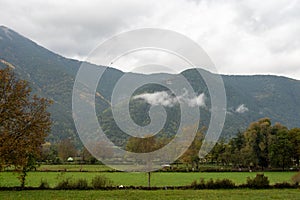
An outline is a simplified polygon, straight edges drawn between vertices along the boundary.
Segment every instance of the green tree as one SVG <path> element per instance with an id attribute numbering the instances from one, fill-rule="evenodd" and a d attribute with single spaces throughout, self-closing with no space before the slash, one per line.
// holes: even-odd
<path id="1" fill-rule="evenodd" d="M 292 150 L 291 154 L 292 158 L 295 162 L 296 165 L 299 166 L 300 152 L 300 128 L 294 128 L 289 131 L 290 140 L 292 144 Z"/>
<path id="2" fill-rule="evenodd" d="M 7 68 L 0 71 L 0 168 L 4 166 L 14 166 L 17 171 L 20 172 L 20 177 L 21 186 L 25 187 L 25 180 L 28 170 L 32 169 L 36 164 L 36 159 L 40 157 L 41 153 L 41 146 L 50 130 L 51 125 L 50 114 L 47 109 L 52 102 L 44 98 L 39 98 L 35 95 L 31 95 L 31 89 L 27 81 L 17 79 L 11 69 Z"/>
<path id="3" fill-rule="evenodd" d="M 292 143 L 290 140 L 289 134 L 287 129 L 280 129 L 282 130 L 278 130 L 278 131 L 274 138 L 270 148 L 270 158 L 272 165 L 272 166 L 281 167 L 283 171 L 284 170 L 286 166 L 290 165 L 291 163 L 291 153 L 293 149 Z"/>
<path id="4" fill-rule="evenodd" d="M 258 165 L 258 166 L 262 167 L 262 169 L 269 166 L 270 162 L 269 161 L 269 146 L 270 140 L 271 126 L 271 122 L 269 118 L 263 118 L 259 120 L 259 121 L 251 123 L 249 127 L 247 129 L 244 134 L 245 140 L 245 145 L 243 149 L 241 150 L 246 153 L 244 154 L 247 156 L 252 155 L 246 159 L 248 159 L 248 164 Z"/>
<path id="5" fill-rule="evenodd" d="M 243 158 L 245 157 L 242 152 L 242 149 L 245 145 L 245 141 L 244 136 L 242 132 L 238 131 L 237 135 L 229 141 L 229 144 L 231 148 L 231 161 L 233 165 L 237 167 L 241 167 L 244 166 L 244 160 Z"/>
<path id="6" fill-rule="evenodd" d="M 219 158 L 219 159 L 223 166 L 224 165 L 230 165 L 228 164 L 232 163 L 232 151 L 233 153 L 232 146 L 229 144 L 225 144 L 224 142 L 223 146 L 223 150 Z"/>

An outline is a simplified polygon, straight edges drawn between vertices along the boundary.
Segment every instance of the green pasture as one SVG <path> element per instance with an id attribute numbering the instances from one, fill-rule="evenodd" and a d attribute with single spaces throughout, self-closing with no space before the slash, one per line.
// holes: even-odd
<path id="1" fill-rule="evenodd" d="M 239 199 L 248 200 L 256 199 L 255 200 L 277 199 L 281 199 L 294 200 L 299 199 L 300 190 L 296 189 L 286 189 L 278 190 L 280 189 L 263 190 L 235 189 L 237 190 L 164 190 L 152 191 L 130 190 L 99 191 L 95 190 L 78 191 L 74 190 L 59 191 L 55 190 L 46 190 L 24 191 L 0 191 L 0 199 L 12 200 L 25 199 L 39 200 L 42 199 L 46 200 L 49 199 L 57 200 L 80 199 L 132 199 L 140 200 L 143 199 L 151 200 L 160 199 L 167 200 L 188 199 L 223 200 L 229 199 L 234 200 L 241 200 Z"/>
<path id="2" fill-rule="evenodd" d="M 89 165 L 71 164 L 63 164 L 61 165 L 42 165 L 37 168 L 37 171 L 87 171 L 91 172 L 108 171 L 114 171 L 114 170 L 110 168 L 105 165 Z"/>
<path id="3" fill-rule="evenodd" d="M 36 187 L 40 185 L 41 180 L 46 180 L 50 184 L 50 188 L 56 186 L 59 181 L 66 178 L 70 178 L 75 179 L 84 178 L 91 182 L 92 178 L 98 175 L 103 175 L 112 180 L 114 185 L 135 186 L 147 186 L 147 173 L 138 173 L 116 172 L 29 172 L 26 180 L 26 186 L 34 186 Z M 200 180 L 201 177 L 207 180 L 211 178 L 215 180 L 218 179 L 222 179 L 226 178 L 231 180 L 237 184 L 241 184 L 246 182 L 247 176 L 252 178 L 256 176 L 256 172 L 191 172 L 187 173 L 181 172 L 155 172 L 151 174 L 151 186 L 178 186 L 189 185 L 195 180 Z M 290 182 L 292 176 L 297 172 L 266 172 L 264 173 L 269 179 L 271 184 L 282 182 Z M 18 174 L 11 172 L 0 172 L 0 186 L 19 186 L 19 181 L 17 178 Z"/>

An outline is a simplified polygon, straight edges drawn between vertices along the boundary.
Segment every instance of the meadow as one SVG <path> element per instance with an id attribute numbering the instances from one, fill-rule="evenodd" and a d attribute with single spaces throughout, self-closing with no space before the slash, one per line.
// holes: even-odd
<path id="1" fill-rule="evenodd" d="M 118 190 L 108 191 L 90 190 L 86 191 L 86 190 L 81 191 L 75 190 L 46 190 L 24 191 L 0 191 L 0 199 L 10 200 L 27 199 L 33 199 L 31 200 L 40 199 L 53 199 L 55 200 L 80 199 L 147 199 L 151 200 L 162 199 L 166 200 L 170 199 L 174 200 L 179 199 L 189 199 L 222 200 L 226 199 L 237 200 L 244 199 L 242 200 L 254 199 L 258 200 L 275 199 L 284 199 L 293 200 L 299 199 L 300 191 L 299 189 L 286 189 L 280 190 L 278 189 L 266 190 L 233 189 L 235 190 L 164 190 L 152 191 L 130 190 Z"/>
<path id="2" fill-rule="evenodd" d="M 225 190 L 221 189 L 217 190 L 172 190 L 169 186 L 178 186 L 189 185 L 195 180 L 199 181 L 201 177 L 205 180 L 211 179 L 222 179 L 226 178 L 231 180 L 237 184 L 242 184 L 246 182 L 247 177 L 255 177 L 257 172 L 153 172 L 151 175 L 151 186 L 163 187 L 165 190 L 144 191 L 146 190 L 111 190 L 107 191 L 103 190 L 34 190 L 12 191 L 0 191 L 0 199 L 61 199 L 65 200 L 70 199 L 162 199 L 166 200 L 171 199 L 237 199 L 241 199 L 245 200 L 250 199 L 299 199 L 300 189 L 271 189 L 265 190 L 235 189 Z M 121 185 L 128 186 L 147 186 L 147 173 L 109 172 L 112 170 L 102 165 L 42 165 L 34 172 L 29 172 L 27 177 L 26 186 L 38 187 L 42 181 L 47 181 L 52 188 L 56 186 L 61 180 L 69 178 L 76 180 L 82 178 L 86 179 L 90 185 L 92 178 L 98 175 L 102 175 L 113 181 L 113 185 L 117 186 Z M 10 171 L 0 172 L 0 187 L 8 187 L 19 186 L 18 174 Z M 263 172 L 270 179 L 270 184 L 274 184 L 280 182 L 291 182 L 291 177 L 298 172 Z"/>
<path id="3" fill-rule="evenodd" d="M 47 181 L 51 187 L 55 187 L 59 181 L 68 178 L 75 179 L 84 178 L 90 183 L 93 177 L 99 175 L 103 175 L 113 181 L 113 184 L 117 186 L 121 185 L 128 186 L 147 186 L 147 173 L 137 173 L 115 172 L 29 172 L 26 181 L 26 186 L 38 187 L 42 180 Z M 251 178 L 255 177 L 257 173 L 253 172 L 188 172 L 190 173 L 182 172 L 153 172 L 151 175 L 151 186 L 156 186 L 160 187 L 169 186 L 180 186 L 189 185 L 195 180 L 199 181 L 202 177 L 205 181 L 211 178 L 215 180 L 218 179 L 222 179 L 226 178 L 231 180 L 237 184 L 241 184 L 246 183 L 247 176 Z M 282 182 L 291 182 L 291 177 L 297 172 L 264 172 L 265 176 L 269 178 L 271 184 Z M 11 172 L 0 172 L 0 186 L 5 187 L 19 186 L 18 174 Z"/>

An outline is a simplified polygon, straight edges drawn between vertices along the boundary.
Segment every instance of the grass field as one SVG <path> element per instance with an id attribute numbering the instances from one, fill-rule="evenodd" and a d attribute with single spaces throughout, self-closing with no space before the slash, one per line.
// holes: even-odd
<path id="1" fill-rule="evenodd" d="M 299 189 L 288 189 L 280 190 L 276 189 L 268 190 L 258 190 L 240 189 L 238 190 L 169 190 L 151 191 L 129 190 L 103 191 L 92 190 L 90 191 L 76 191 L 72 190 L 60 191 L 47 191 L 43 190 L 29 191 L 0 191 L 0 199 L 10 200 L 27 199 L 53 199 L 57 200 L 78 199 L 138 199 L 136 200 L 145 199 L 161 199 L 165 200 L 172 199 L 172 200 L 179 199 L 196 199 L 215 200 L 222 199 L 241 200 L 239 199 L 247 200 L 254 199 L 258 200 L 275 199 L 282 199 L 293 200 L 299 199 L 300 191 Z"/>
<path id="2" fill-rule="evenodd" d="M 136 173 L 114 172 L 29 172 L 27 179 L 26 186 L 39 186 L 41 180 L 46 180 L 50 185 L 50 187 L 54 187 L 61 180 L 69 177 L 73 179 L 84 178 L 91 182 L 91 179 L 97 175 L 103 175 L 107 177 L 113 181 L 114 185 L 137 186 L 147 186 L 147 177 L 146 173 Z M 206 180 L 211 178 L 215 180 L 216 179 L 221 179 L 225 178 L 229 179 L 233 181 L 237 184 L 241 184 L 246 182 L 247 177 L 255 177 L 257 173 L 253 172 L 197 172 L 191 173 L 169 172 L 154 172 L 151 176 L 151 186 L 176 186 L 189 185 L 192 181 L 196 180 L 200 180 L 200 178 L 204 178 Z M 297 172 L 266 172 L 264 173 L 269 179 L 271 184 L 285 181 L 290 182 L 291 178 Z M 0 186 L 19 186 L 19 181 L 17 178 L 18 174 L 12 172 L 0 172 Z"/>
<path id="3" fill-rule="evenodd" d="M 281 189 L 258 190 L 242 189 L 233 189 L 231 190 L 162 190 L 154 191 L 132 190 L 113 190 L 109 191 L 93 190 L 61 190 L 5 191 L 0 191 L 0 199 L 8 200 L 13 199 L 59 199 L 63 200 L 72 199 L 162 199 L 166 200 L 170 199 L 174 200 L 179 199 L 233 199 L 231 200 L 240 199 L 246 200 L 251 199 L 290 199 L 299 199 L 300 189 Z M 60 180 L 67 178 L 77 179 L 84 178 L 90 183 L 93 177 L 97 175 L 104 175 L 113 181 L 114 185 L 135 186 L 147 186 L 147 173 L 103 172 L 110 169 L 102 165 L 48 165 L 44 165 L 39 168 L 37 172 L 29 172 L 27 179 L 26 186 L 34 186 L 36 187 L 40 185 L 41 180 L 47 180 L 51 187 L 55 187 Z M 155 172 L 151 174 L 151 186 L 178 186 L 189 185 L 195 180 L 202 178 L 206 180 L 211 178 L 215 180 L 227 178 L 233 181 L 237 184 L 241 184 L 246 182 L 247 177 L 256 177 L 256 172 L 242 172 L 193 172 L 188 173 L 180 172 Z M 291 178 L 297 172 L 266 172 L 264 173 L 269 179 L 271 184 L 285 181 L 290 182 Z M 17 186 L 21 184 L 17 178 L 18 174 L 11 172 L 0 172 L 0 186 Z M 90 172 L 79 172 L 80 168 L 84 171 Z M 54 171 L 63 171 L 66 170 L 68 172 L 56 172 Z"/>
<path id="4" fill-rule="evenodd" d="M 112 171 L 114 170 L 104 165 L 87 165 L 69 164 L 64 164 L 62 165 L 42 165 L 36 169 L 39 171 L 61 171 L 65 170 L 70 171 L 86 171 L 93 172 L 108 171 Z"/>

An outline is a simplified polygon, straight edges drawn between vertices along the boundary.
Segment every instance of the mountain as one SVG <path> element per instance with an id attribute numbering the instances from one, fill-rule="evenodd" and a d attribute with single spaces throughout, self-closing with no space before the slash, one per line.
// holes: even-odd
<path id="1" fill-rule="evenodd" d="M 52 52 L 42 47 L 12 30 L 0 25 L 0 69 L 7 66 L 3 63 L 8 63 L 15 67 L 15 72 L 20 78 L 28 80 L 33 88 L 33 92 L 41 96 L 48 98 L 53 99 L 54 103 L 49 110 L 51 112 L 53 123 L 52 131 L 48 138 L 51 141 L 56 141 L 63 138 L 71 138 L 79 144 L 79 140 L 75 128 L 72 116 L 72 94 L 73 86 L 76 74 L 82 62 L 75 60 L 66 58 Z M 289 127 L 296 127 L 300 125 L 300 81 L 284 77 L 264 75 L 246 76 L 235 76 L 222 75 L 226 91 L 227 103 L 227 115 L 224 129 L 222 133 L 223 137 L 229 138 L 236 134 L 239 130 L 243 130 L 247 127 L 249 123 L 263 117 L 267 117 L 271 118 L 273 122 L 279 122 Z M 100 124 L 104 127 L 105 132 L 119 145 L 124 145 L 124 140 L 126 137 L 116 125 L 113 119 L 109 104 L 113 90 L 117 81 L 125 74 L 136 80 L 143 80 L 151 77 L 158 76 L 167 82 L 178 79 L 179 75 L 165 74 L 146 75 L 142 74 L 126 73 L 113 68 L 108 67 L 100 81 L 96 96 L 96 106 Z M 131 99 L 130 104 L 131 116 L 136 123 L 142 125 L 149 123 L 149 119 L 148 112 L 150 105 L 141 99 Z M 190 69 L 181 73 L 190 83 L 198 95 L 204 93 L 206 97 L 210 97 L 206 86 L 201 76 L 197 73 L 195 69 Z M 171 115 L 168 119 L 171 123 L 162 130 L 168 135 L 171 135 L 178 126 L 178 118 L 180 110 L 178 106 L 166 107 L 167 113 Z M 135 94 L 151 93 L 159 91 L 164 91 L 167 89 L 156 84 L 149 84 L 138 89 Z M 210 114 L 209 108 L 210 102 L 208 98 L 206 108 L 201 108 L 201 120 L 200 125 L 208 125 Z"/>

